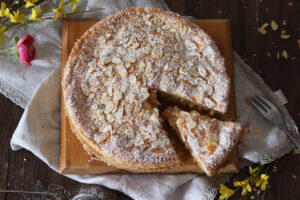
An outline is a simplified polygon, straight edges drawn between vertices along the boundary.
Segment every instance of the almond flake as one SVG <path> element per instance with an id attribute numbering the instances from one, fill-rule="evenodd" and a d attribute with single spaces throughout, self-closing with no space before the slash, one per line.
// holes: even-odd
<path id="1" fill-rule="evenodd" d="M 106 40 L 104 36 L 100 36 L 98 39 L 98 42 L 102 44 L 103 44 L 107 41 Z"/>
<path id="2" fill-rule="evenodd" d="M 288 55 L 286 50 L 282 51 L 282 57 L 285 57 L 283 58 L 288 59 Z"/>
<path id="3" fill-rule="evenodd" d="M 290 35 L 281 35 L 282 40 L 283 39 L 287 39 L 291 37 Z"/>
<path id="4" fill-rule="evenodd" d="M 271 26 L 272 30 L 276 31 L 278 29 L 278 25 L 273 19 L 271 22 Z"/>
<path id="5" fill-rule="evenodd" d="M 268 23 L 264 23 L 258 30 L 258 32 L 259 32 L 263 35 L 264 35 L 268 32 L 264 29 L 270 25 Z"/>

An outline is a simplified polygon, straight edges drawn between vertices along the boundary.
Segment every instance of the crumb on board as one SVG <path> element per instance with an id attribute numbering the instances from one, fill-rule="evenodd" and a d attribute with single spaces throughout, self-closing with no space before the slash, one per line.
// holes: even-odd
<path id="1" fill-rule="evenodd" d="M 261 133 L 261 130 L 259 128 L 255 128 L 254 133 L 253 131 L 253 136 L 256 137 Z"/>

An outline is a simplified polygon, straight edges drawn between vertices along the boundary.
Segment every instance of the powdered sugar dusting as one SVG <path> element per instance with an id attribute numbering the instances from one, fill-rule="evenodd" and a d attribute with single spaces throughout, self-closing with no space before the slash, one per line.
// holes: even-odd
<path id="1" fill-rule="evenodd" d="M 159 120 L 158 110 L 147 100 L 150 95 L 148 90 L 155 89 L 174 94 L 213 110 L 225 112 L 228 104 L 229 80 L 226 74 L 224 61 L 212 40 L 200 29 L 186 19 L 171 12 L 166 12 L 150 8 L 132 8 L 108 17 L 104 19 L 94 26 L 77 42 L 66 67 L 63 84 L 67 112 L 74 120 L 76 124 L 89 139 L 106 153 L 126 161 L 141 164 L 156 164 L 173 161 L 178 159 L 165 131 L 161 127 Z"/>

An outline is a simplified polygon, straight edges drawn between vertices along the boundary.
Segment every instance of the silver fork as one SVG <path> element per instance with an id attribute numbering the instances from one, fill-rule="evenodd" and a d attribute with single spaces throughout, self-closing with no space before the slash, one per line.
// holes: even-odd
<path id="1" fill-rule="evenodd" d="M 278 109 L 275 105 L 265 98 L 261 96 L 256 94 L 255 96 L 250 99 L 251 104 L 267 119 L 273 124 L 278 127 L 289 137 L 299 150 L 300 150 L 300 145 L 296 140 L 289 132 L 287 127 Z"/>

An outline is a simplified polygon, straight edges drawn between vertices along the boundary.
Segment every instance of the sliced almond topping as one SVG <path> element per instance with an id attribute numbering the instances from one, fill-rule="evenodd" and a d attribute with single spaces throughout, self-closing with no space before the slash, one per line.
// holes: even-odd
<path id="1" fill-rule="evenodd" d="M 188 129 L 192 129 L 196 127 L 197 124 L 192 120 L 188 121 L 186 124 Z"/>
<path id="2" fill-rule="evenodd" d="M 106 40 L 104 36 L 100 36 L 98 39 L 98 42 L 102 44 L 103 44 L 107 41 Z"/>

